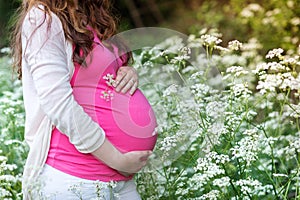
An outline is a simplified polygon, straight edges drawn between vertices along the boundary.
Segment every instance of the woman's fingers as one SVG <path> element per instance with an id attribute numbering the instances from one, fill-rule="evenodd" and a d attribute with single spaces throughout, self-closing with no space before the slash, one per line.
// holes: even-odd
<path id="1" fill-rule="evenodd" d="M 135 81 L 133 86 L 131 87 L 130 91 L 130 95 L 132 95 L 136 90 L 138 86 L 138 81 Z"/>
<path id="2" fill-rule="evenodd" d="M 114 83 L 113 84 L 114 87 L 117 87 L 126 75 L 126 71 L 125 73 L 121 68 L 117 71 L 117 75 Z"/>
<path id="3" fill-rule="evenodd" d="M 152 151 L 147 151 L 144 153 L 145 154 L 140 157 L 140 161 L 144 161 L 146 165 L 149 157 L 152 153 Z"/>
<path id="4" fill-rule="evenodd" d="M 122 91 L 120 92 L 125 93 L 129 91 L 130 91 L 131 96 L 134 93 L 138 86 L 138 78 L 136 70 L 133 67 L 123 66 L 119 68 L 115 82 L 113 85 L 116 89 L 117 92 Z"/>
<path id="5" fill-rule="evenodd" d="M 126 156 L 124 157 L 126 158 L 124 162 L 118 169 L 119 171 L 131 174 L 137 173 L 139 171 L 147 164 L 148 159 L 152 152 L 150 151 L 131 151 L 133 152 L 128 152 L 122 155 Z"/>
<path id="6" fill-rule="evenodd" d="M 133 79 L 132 79 L 128 81 L 127 84 L 124 85 L 121 91 L 123 93 L 125 93 L 130 90 L 130 95 L 131 94 L 133 94 L 133 93 L 136 89 L 135 85 L 137 85 L 135 80 Z M 132 89 L 133 92 L 131 92 Z"/>

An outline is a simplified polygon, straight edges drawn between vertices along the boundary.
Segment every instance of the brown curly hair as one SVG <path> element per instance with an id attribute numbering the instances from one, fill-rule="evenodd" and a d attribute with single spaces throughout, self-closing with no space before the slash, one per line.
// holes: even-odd
<path id="1" fill-rule="evenodd" d="M 45 15 L 50 15 L 50 23 L 51 21 L 51 16 L 50 12 L 52 12 L 58 16 L 62 23 L 66 39 L 71 41 L 74 46 L 73 57 L 73 62 L 85 65 L 84 59 L 93 48 L 93 32 L 87 27 L 89 26 L 96 31 L 97 36 L 103 41 L 113 37 L 116 33 L 116 20 L 112 13 L 111 0 L 24 0 L 19 10 L 13 32 L 11 42 L 13 61 L 13 67 L 18 74 L 18 78 L 21 79 L 22 75 L 21 69 L 22 61 L 21 31 L 23 20 L 30 9 L 38 4 L 44 5 L 45 9 Z M 131 57 L 131 53 L 127 48 L 124 42 L 117 38 L 114 38 L 114 42 L 122 52 L 127 52 L 126 55 L 121 57 L 126 64 Z M 111 45 L 105 44 L 110 48 L 111 48 Z M 77 1 L 77 4 L 74 2 Z"/>

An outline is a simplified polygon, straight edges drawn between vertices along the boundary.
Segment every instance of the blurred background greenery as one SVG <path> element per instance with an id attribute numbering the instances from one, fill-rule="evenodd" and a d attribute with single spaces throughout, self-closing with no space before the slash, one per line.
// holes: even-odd
<path id="1" fill-rule="evenodd" d="M 0 0 L 0 48 L 4 48 L 3 47 L 8 45 L 8 24 L 11 16 L 19 4 L 19 1 L 9 0 Z"/>
<path id="2" fill-rule="evenodd" d="M 264 51 L 274 48 L 281 47 L 287 49 L 293 50 L 299 45 L 300 9 L 299 10 L 300 0 L 199 0 L 126 0 L 118 1 L 114 0 L 116 14 L 120 17 L 120 30 L 125 30 L 137 27 L 152 26 L 156 26 L 168 28 L 188 34 L 192 33 L 197 35 L 201 29 L 205 28 L 212 29 L 216 29 L 223 34 L 223 41 L 226 42 L 233 39 L 241 40 L 242 42 L 247 41 L 251 38 L 256 38 L 262 44 Z M 22 0 L 0 0 L 0 48 L 8 46 L 8 41 L 9 31 L 8 26 L 10 18 Z"/>

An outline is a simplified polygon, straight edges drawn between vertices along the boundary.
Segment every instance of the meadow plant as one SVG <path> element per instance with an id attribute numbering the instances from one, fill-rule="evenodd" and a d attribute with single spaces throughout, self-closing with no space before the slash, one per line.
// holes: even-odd
<path id="1" fill-rule="evenodd" d="M 148 91 L 150 100 L 158 117 L 158 129 L 159 135 L 158 142 L 149 166 L 142 173 L 137 176 L 138 188 L 144 199 L 300 199 L 299 176 L 300 172 L 299 151 L 299 137 L 300 133 L 299 120 L 300 65 L 299 55 L 293 54 L 286 54 L 284 50 L 279 48 L 269 51 L 266 56 L 259 56 L 258 51 L 261 47 L 254 38 L 244 44 L 235 40 L 229 42 L 227 46 L 220 46 L 222 41 L 219 34 L 205 34 L 198 36 L 190 35 L 186 43 L 175 37 L 150 49 L 146 49 L 140 54 L 135 55 L 136 67 L 141 73 L 141 87 Z M 149 92 L 149 88 L 154 88 L 157 92 Z M 260 10 L 258 6 L 250 9 Z M 176 53 L 175 48 L 176 41 L 178 45 Z"/>
<path id="2" fill-rule="evenodd" d="M 0 95 L 0 165 L 0 199 L 22 199 L 21 192 L 21 176 L 23 169 L 23 167 L 28 150 L 28 148 L 24 141 L 24 111 L 22 97 L 21 82 L 13 78 L 11 70 L 11 59 L 7 56 L 0 57 L 0 88 L 1 86 Z M 3 49 L 1 53 L 9 53 L 9 49 Z"/>

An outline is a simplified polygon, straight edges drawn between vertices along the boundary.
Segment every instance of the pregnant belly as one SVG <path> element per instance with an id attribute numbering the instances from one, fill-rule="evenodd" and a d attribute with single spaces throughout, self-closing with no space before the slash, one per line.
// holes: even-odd
<path id="1" fill-rule="evenodd" d="M 157 136 L 155 129 L 157 125 L 156 118 L 153 110 L 151 106 L 146 98 L 140 90 L 135 90 L 137 91 L 133 95 L 118 93 L 113 90 L 110 90 L 110 97 L 111 97 L 108 101 L 102 98 L 98 98 L 102 96 L 104 91 L 100 91 L 96 92 L 95 105 L 96 116 L 99 124 L 105 131 L 107 137 L 120 151 L 125 152 L 136 150 L 152 150 L 154 147 L 156 142 Z"/>

